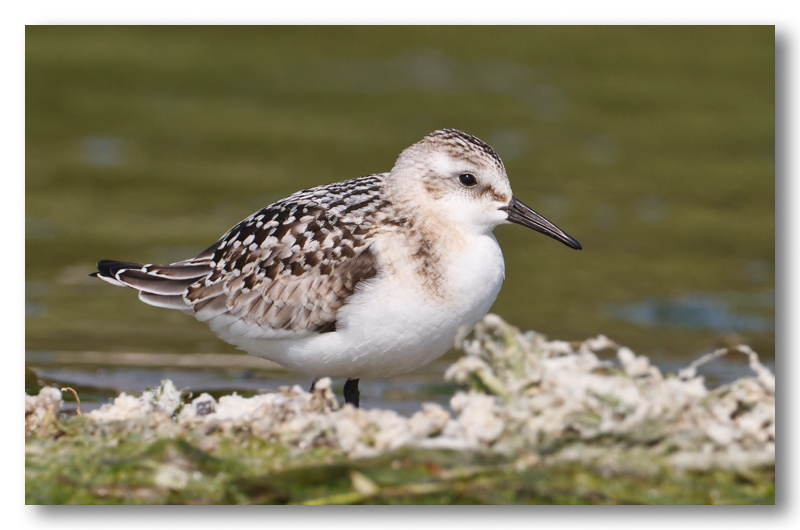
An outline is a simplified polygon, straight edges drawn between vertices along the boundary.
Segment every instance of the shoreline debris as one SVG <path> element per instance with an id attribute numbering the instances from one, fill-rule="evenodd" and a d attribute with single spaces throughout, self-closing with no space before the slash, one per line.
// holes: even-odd
<path id="1" fill-rule="evenodd" d="M 352 459 L 371 458 L 402 447 L 488 452 L 509 456 L 525 454 L 529 460 L 546 463 L 575 462 L 605 466 L 611 469 L 651 469 L 662 465 L 687 470 L 748 468 L 775 464 L 775 377 L 747 345 L 718 350 L 697 360 L 675 375 L 664 375 L 649 360 L 601 335 L 580 343 L 550 341 L 536 332 L 523 332 L 490 313 L 460 345 L 465 354 L 445 372 L 445 378 L 462 386 L 451 399 L 452 412 L 437 404 L 428 403 L 408 418 L 388 409 L 361 409 L 339 404 L 331 390 L 330 378 L 321 379 L 310 393 L 297 386 L 247 398 L 234 394 L 216 399 L 206 393 L 188 401 L 169 380 L 137 397 L 123 394 L 99 409 L 83 414 L 84 427 L 99 432 L 133 430 L 148 438 L 179 437 L 198 440 L 204 450 L 212 450 L 219 439 L 245 432 L 262 439 L 277 442 L 296 453 L 323 446 Z M 45 387 L 35 396 L 26 396 L 26 439 L 58 436 L 60 429 L 61 394 L 57 388 Z M 696 369 L 704 363 L 734 351 L 746 355 L 753 374 L 709 391 Z M 616 352 L 616 361 L 602 360 L 596 354 L 609 349 Z"/>

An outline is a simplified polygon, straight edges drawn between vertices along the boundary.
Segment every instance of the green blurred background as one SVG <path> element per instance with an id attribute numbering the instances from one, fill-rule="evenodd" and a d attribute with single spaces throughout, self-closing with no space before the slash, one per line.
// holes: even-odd
<path id="1" fill-rule="evenodd" d="M 253 211 L 299 189 L 390 169 L 400 151 L 434 129 L 454 126 L 493 144 L 505 163 L 516 195 L 577 238 L 585 248 L 580 253 L 518 226 L 501 226 L 495 231 L 506 256 L 506 284 L 492 310 L 515 324 L 559 339 L 580 340 L 601 332 L 668 367 L 678 366 L 719 344 L 748 342 L 766 359 L 774 359 L 775 179 L 775 38 L 773 26 L 725 27 L 162 27 L 28 27 L 26 34 L 26 342 L 28 366 L 60 382 L 126 388 L 165 374 L 120 372 L 102 382 L 110 367 L 70 368 L 69 352 L 113 352 L 228 353 L 236 352 L 190 316 L 141 304 L 133 293 L 87 277 L 99 258 L 164 263 L 193 256 Z M 441 364 L 426 369 L 431 378 L 441 380 Z"/>

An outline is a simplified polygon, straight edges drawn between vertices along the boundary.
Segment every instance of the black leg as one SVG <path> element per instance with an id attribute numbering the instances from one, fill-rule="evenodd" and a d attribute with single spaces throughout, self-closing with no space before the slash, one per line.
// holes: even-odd
<path id="1" fill-rule="evenodd" d="M 358 387 L 359 379 L 347 379 L 344 385 L 343 393 L 345 399 L 345 403 L 353 404 L 357 409 L 359 406 L 359 399 L 360 393 Z"/>
<path id="2" fill-rule="evenodd" d="M 311 386 L 309 390 L 309 393 L 313 392 L 315 388 L 316 383 L 318 382 L 320 378 L 318 377 L 313 379 Z"/>

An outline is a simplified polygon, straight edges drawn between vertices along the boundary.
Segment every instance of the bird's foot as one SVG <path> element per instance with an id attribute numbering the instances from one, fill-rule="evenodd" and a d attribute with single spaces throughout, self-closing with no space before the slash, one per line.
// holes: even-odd
<path id="1" fill-rule="evenodd" d="M 345 403 L 353 404 L 356 408 L 359 408 L 359 401 L 360 393 L 358 387 L 359 379 L 347 379 L 344 385 L 343 392 L 345 400 Z"/>

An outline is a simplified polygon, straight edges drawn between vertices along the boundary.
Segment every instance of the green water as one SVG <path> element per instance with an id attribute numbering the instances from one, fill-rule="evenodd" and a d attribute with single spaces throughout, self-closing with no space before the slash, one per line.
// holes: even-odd
<path id="1" fill-rule="evenodd" d="M 775 40 L 773 27 L 224 27 L 28 27 L 26 34 L 26 349 L 32 351 L 159 352 L 235 352 L 199 323 L 182 314 L 143 305 L 133 293 L 87 277 L 98 258 L 164 263 L 196 255 L 249 213 L 298 189 L 390 169 L 399 151 L 434 129 L 454 126 L 492 143 L 505 162 L 516 195 L 577 238 L 585 249 L 579 253 L 520 226 L 502 226 L 495 231 L 506 256 L 506 283 L 493 309 L 513 324 L 571 341 L 602 333 L 664 363 L 679 363 L 721 343 L 743 340 L 767 359 L 774 358 L 775 270 Z"/>

